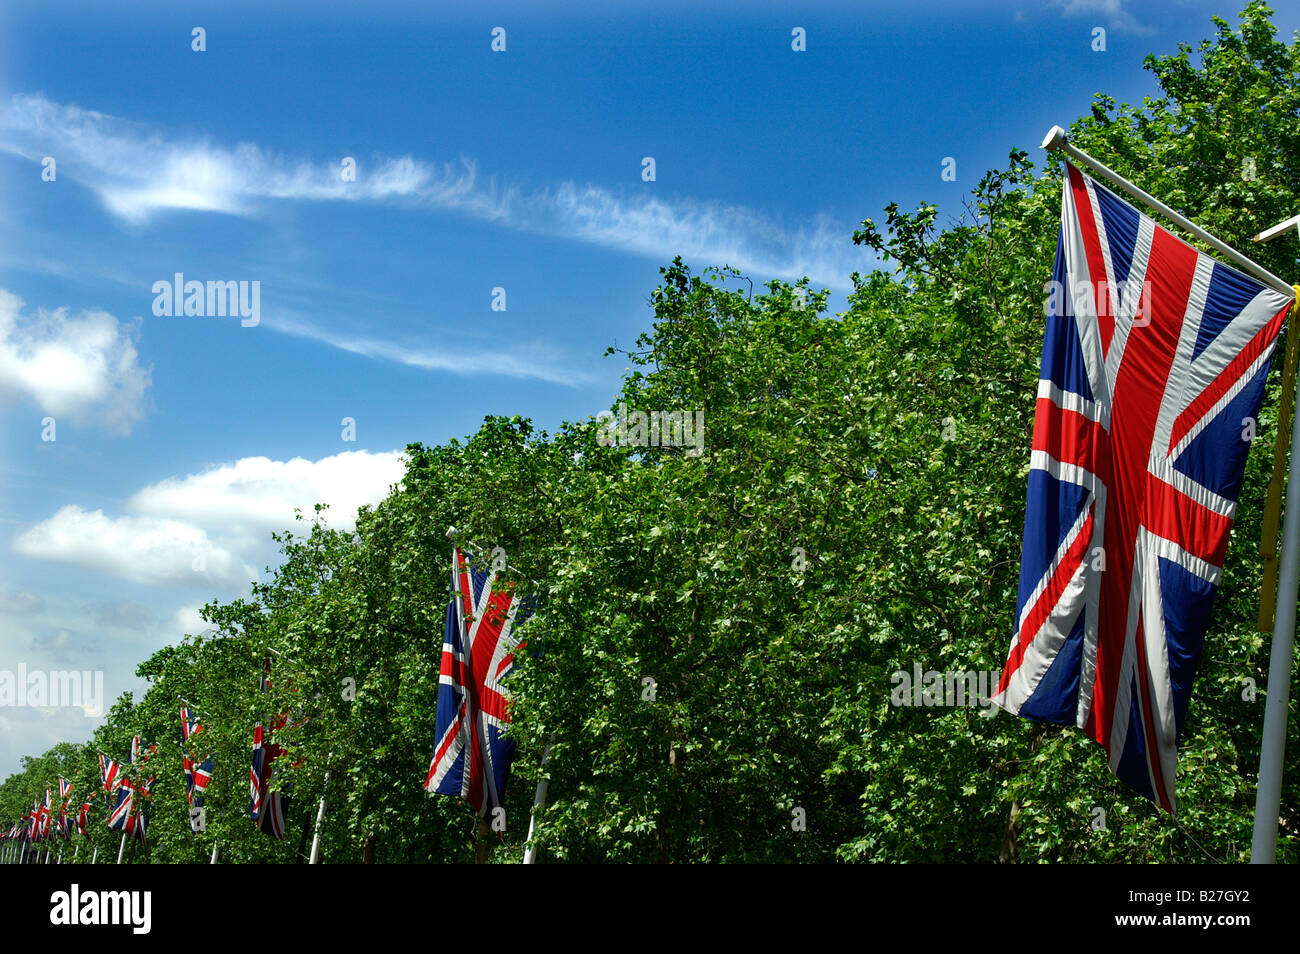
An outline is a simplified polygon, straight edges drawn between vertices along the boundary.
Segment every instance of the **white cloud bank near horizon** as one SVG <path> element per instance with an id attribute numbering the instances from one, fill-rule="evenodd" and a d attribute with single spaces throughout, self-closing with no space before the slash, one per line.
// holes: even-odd
<path id="1" fill-rule="evenodd" d="M 295 508 L 312 518 L 315 503 L 329 503 L 326 520 L 339 529 L 353 529 L 359 506 L 379 503 L 404 474 L 402 452 L 347 451 L 315 461 L 299 458 L 283 461 L 253 456 L 147 485 L 126 501 L 126 514 L 112 515 L 70 504 L 13 538 L 12 550 L 21 556 L 85 568 L 135 582 L 164 587 L 206 585 L 231 593 L 245 589 L 259 575 L 256 566 L 272 547 L 270 532 L 295 527 Z M 199 554 L 201 569 L 194 569 Z"/>
<path id="2" fill-rule="evenodd" d="M 677 255 L 709 265 L 731 265 L 743 271 L 789 279 L 807 276 L 838 291 L 848 289 L 850 272 L 871 267 L 871 256 L 851 243 L 853 223 L 837 223 L 818 215 L 811 226 L 791 229 L 748 207 L 686 197 L 656 198 L 569 180 L 527 188 L 482 175 L 473 159 L 437 163 L 406 156 L 358 160 L 356 181 L 342 181 L 340 158 L 312 161 L 282 157 L 252 143 L 223 146 L 202 140 L 176 141 L 145 125 L 33 94 L 14 94 L 0 121 L 0 149 L 36 162 L 50 154 L 59 158 L 59 172 L 93 190 L 112 214 L 138 225 L 162 210 L 194 210 L 250 216 L 270 201 L 353 201 L 408 204 L 457 213 L 517 230 L 545 234 L 660 259 Z"/>

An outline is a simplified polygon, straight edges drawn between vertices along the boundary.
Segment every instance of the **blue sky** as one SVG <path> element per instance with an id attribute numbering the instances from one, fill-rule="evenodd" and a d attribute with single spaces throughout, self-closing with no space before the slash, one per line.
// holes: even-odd
<path id="1" fill-rule="evenodd" d="M 733 264 L 756 282 L 809 275 L 842 308 L 849 274 L 875 264 L 849 240 L 855 226 L 893 200 L 907 209 L 928 200 L 953 216 L 980 174 L 1020 147 L 1034 155 L 1046 128 L 1085 113 L 1095 91 L 1133 102 L 1154 91 L 1141 59 L 1209 35 L 1214 13 L 1236 22 L 1235 8 L 1208 2 L 905 3 L 725 3 L 387 4 L 363 11 L 338 3 L 132 3 L 126 13 L 103 3 L 7 3 L 0 27 L 0 669 L 102 669 L 107 702 L 140 685 L 133 667 L 160 646 L 202 628 L 196 609 L 211 598 L 232 599 L 276 556 L 269 532 L 292 523 L 292 509 L 325 500 L 341 526 L 401 476 L 400 448 L 473 433 L 485 414 L 524 414 L 546 428 L 608 408 L 624 368 L 604 347 L 631 344 L 651 323 L 647 300 L 661 266 L 680 253 L 692 267 Z M 155 317 L 153 284 L 179 272 L 188 279 L 259 282 L 259 324 L 244 328 L 237 317 Z M 0 707 L 0 775 L 57 741 L 86 739 L 97 721 L 74 708 Z M 1286 37 L 1300 25 L 1298 5 L 1278 2 L 1275 22 Z M 944 157 L 956 159 L 957 182 L 940 180 Z M 806 52 L 791 50 L 792 28 L 806 29 Z M 191 50 L 193 27 L 205 28 L 206 51 Z M 356 159 L 356 181 L 340 176 L 343 157 Z M 505 52 L 490 49 L 496 26 L 506 29 Z M 1106 29 L 1106 51 L 1092 50 L 1094 27 Z M 343 417 L 354 418 L 356 441 L 343 441 Z M 55 181 L 41 179 L 45 156 L 55 158 Z M 655 158 L 655 181 L 641 179 L 645 156 Z M 505 311 L 491 309 L 496 287 L 505 288 Z"/>

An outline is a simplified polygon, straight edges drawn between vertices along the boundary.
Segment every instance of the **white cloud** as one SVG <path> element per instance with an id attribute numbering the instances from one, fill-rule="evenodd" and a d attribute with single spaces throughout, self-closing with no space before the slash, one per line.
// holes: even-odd
<path id="1" fill-rule="evenodd" d="M 18 393 L 34 401 L 43 411 L 57 419 L 65 415 L 77 422 L 100 423 L 113 432 L 126 433 L 142 415 L 146 391 L 150 383 L 150 371 L 140 365 L 134 339 L 138 328 L 121 324 L 111 315 L 98 309 L 71 315 L 65 307 L 50 311 L 39 309 L 35 315 L 23 314 L 23 300 L 0 288 L 0 392 Z"/>
<path id="2" fill-rule="evenodd" d="M 91 187 L 115 215 L 139 223 L 159 210 L 184 209 L 250 215 L 266 200 L 401 202 L 457 212 L 515 229 L 564 237 L 661 259 L 680 254 L 702 264 L 729 265 L 760 275 L 793 278 L 805 275 L 835 288 L 846 289 L 850 272 L 871 267 L 875 260 L 851 243 L 852 225 L 819 220 L 812 229 L 789 229 L 746 207 L 684 198 L 670 199 L 569 182 L 530 190 L 481 175 L 472 159 L 439 164 L 406 157 L 359 160 L 356 181 L 343 182 L 338 159 L 310 162 L 281 157 L 248 142 L 229 149 L 205 141 L 173 142 L 133 122 L 28 94 L 14 95 L 0 125 L 0 148 L 35 161 L 46 155 L 64 156 L 58 172 Z"/>
<path id="3" fill-rule="evenodd" d="M 226 592 L 242 590 L 259 575 L 254 567 L 273 554 L 270 532 L 295 526 L 295 508 L 312 517 L 315 503 L 328 503 L 327 520 L 332 527 L 353 528 L 359 506 L 378 503 L 401 478 L 405 468 L 400 452 L 348 451 L 313 462 L 299 457 L 284 462 L 256 456 L 152 484 L 135 493 L 126 504 L 128 515 L 112 516 L 70 505 L 14 538 L 13 550 L 24 556 L 88 568 L 136 582 L 164 586 L 214 586 Z M 201 553 L 200 569 L 195 570 L 195 557 Z"/>
<path id="4" fill-rule="evenodd" d="M 1138 21 L 1132 13 L 1125 9 L 1123 0 L 1057 0 L 1063 7 L 1063 13 L 1067 16 L 1091 16 L 1104 19 L 1106 28 L 1119 32 L 1145 36 L 1155 34 L 1155 29 Z"/>
<path id="5" fill-rule="evenodd" d="M 204 530 L 192 523 L 149 516 L 106 516 L 101 510 L 87 511 L 70 504 L 14 539 L 13 550 L 24 556 L 110 573 L 134 582 L 159 585 L 216 585 L 224 589 L 240 589 L 258 576 L 254 567 L 244 564 L 229 550 L 213 543 Z M 195 558 L 202 555 L 201 569 L 195 569 Z"/>
<path id="6" fill-rule="evenodd" d="M 362 450 L 345 452 L 313 462 L 300 457 L 281 462 L 264 457 L 251 457 L 145 487 L 130 498 L 126 507 L 134 512 L 193 521 L 202 526 L 264 536 L 267 531 L 293 526 L 295 507 L 310 516 L 315 502 L 329 503 L 327 518 L 331 526 L 353 528 L 357 510 L 362 504 L 374 504 L 386 497 L 391 485 L 399 482 L 405 469 L 399 452 L 374 453 Z"/>
<path id="7" fill-rule="evenodd" d="M 570 386 L 579 385 L 591 381 L 591 373 L 563 367 L 554 349 L 536 343 L 525 353 L 511 353 L 504 345 L 470 350 L 456 350 L 446 347 L 432 349 L 422 345 L 407 346 L 403 344 L 331 331 L 283 311 L 277 311 L 274 317 L 265 321 L 267 327 L 285 334 L 322 342 L 336 348 L 365 357 L 386 360 L 424 369 L 464 374 L 494 374 L 523 379 L 532 379 Z"/>
<path id="8" fill-rule="evenodd" d="M 213 629 L 213 625 L 204 620 L 201 615 L 202 603 L 190 606 L 184 606 L 177 610 L 172 619 L 172 627 L 177 633 L 177 640 L 184 635 L 194 635 L 201 634 Z"/>

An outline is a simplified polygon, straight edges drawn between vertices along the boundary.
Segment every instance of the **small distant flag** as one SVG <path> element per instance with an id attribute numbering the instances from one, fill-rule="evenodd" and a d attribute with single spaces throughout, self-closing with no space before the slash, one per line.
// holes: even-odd
<path id="1" fill-rule="evenodd" d="M 289 793 L 271 790 L 269 784 L 273 776 L 272 764 L 282 752 L 282 747 L 271 739 L 265 738 L 262 724 L 260 720 L 255 724 L 253 752 L 249 778 L 250 786 L 250 816 L 262 832 L 281 840 L 285 838 L 285 819 L 289 804 Z M 270 656 L 264 659 L 264 668 L 260 683 L 261 692 L 269 692 Z M 272 732 L 285 727 L 288 715 L 283 713 L 272 722 Z"/>
<path id="2" fill-rule="evenodd" d="M 186 741 L 193 735 L 201 731 L 202 727 L 196 715 L 192 715 L 188 707 L 183 704 L 180 708 L 182 739 Z"/>
<path id="3" fill-rule="evenodd" d="M 48 837 L 50 833 L 52 807 L 51 788 L 47 785 L 44 803 L 40 812 L 40 834 L 42 838 Z"/>
<path id="4" fill-rule="evenodd" d="M 213 759 L 209 757 L 193 768 L 193 792 L 194 804 L 201 805 L 212 775 L 213 767 Z"/>
<path id="5" fill-rule="evenodd" d="M 59 780 L 60 800 L 66 802 L 70 795 L 73 785 L 60 775 Z"/>
<path id="6" fill-rule="evenodd" d="M 106 757 L 102 752 L 99 756 L 101 771 L 102 787 L 105 792 L 112 792 L 117 787 L 119 770 L 115 761 Z"/>
<path id="7" fill-rule="evenodd" d="M 136 764 L 140 761 L 141 747 L 141 738 L 137 735 L 132 737 L 130 753 L 130 761 L 132 765 Z"/>
<path id="8" fill-rule="evenodd" d="M 85 837 L 89 837 L 88 828 L 88 817 L 91 803 L 87 801 L 82 805 L 80 810 L 77 815 L 78 833 Z"/>
<path id="9" fill-rule="evenodd" d="M 134 804 L 133 787 L 128 779 L 123 779 L 117 787 L 116 800 L 110 811 L 106 820 L 107 826 L 111 829 L 127 831 L 129 821 Z"/>

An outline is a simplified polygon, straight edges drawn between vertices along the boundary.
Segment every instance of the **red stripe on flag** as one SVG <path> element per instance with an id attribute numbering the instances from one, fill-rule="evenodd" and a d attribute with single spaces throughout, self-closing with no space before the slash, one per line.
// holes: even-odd
<path id="1" fill-rule="evenodd" d="M 1001 693 L 1005 691 L 1012 676 L 1022 665 L 1026 651 L 1058 603 L 1066 587 L 1077 571 L 1092 539 L 1093 515 L 1090 511 L 1075 539 L 1058 565 L 1043 592 L 1026 618 L 1019 632 L 1017 641 L 1010 653 L 996 692 Z"/>
<path id="2" fill-rule="evenodd" d="M 1108 355 L 1115 328 L 1114 316 L 1110 307 L 1108 275 L 1100 242 L 1099 232 L 1093 214 L 1091 202 L 1083 176 L 1074 166 L 1067 164 L 1073 199 L 1084 245 L 1091 282 L 1094 306 L 1098 319 L 1104 356 Z"/>

